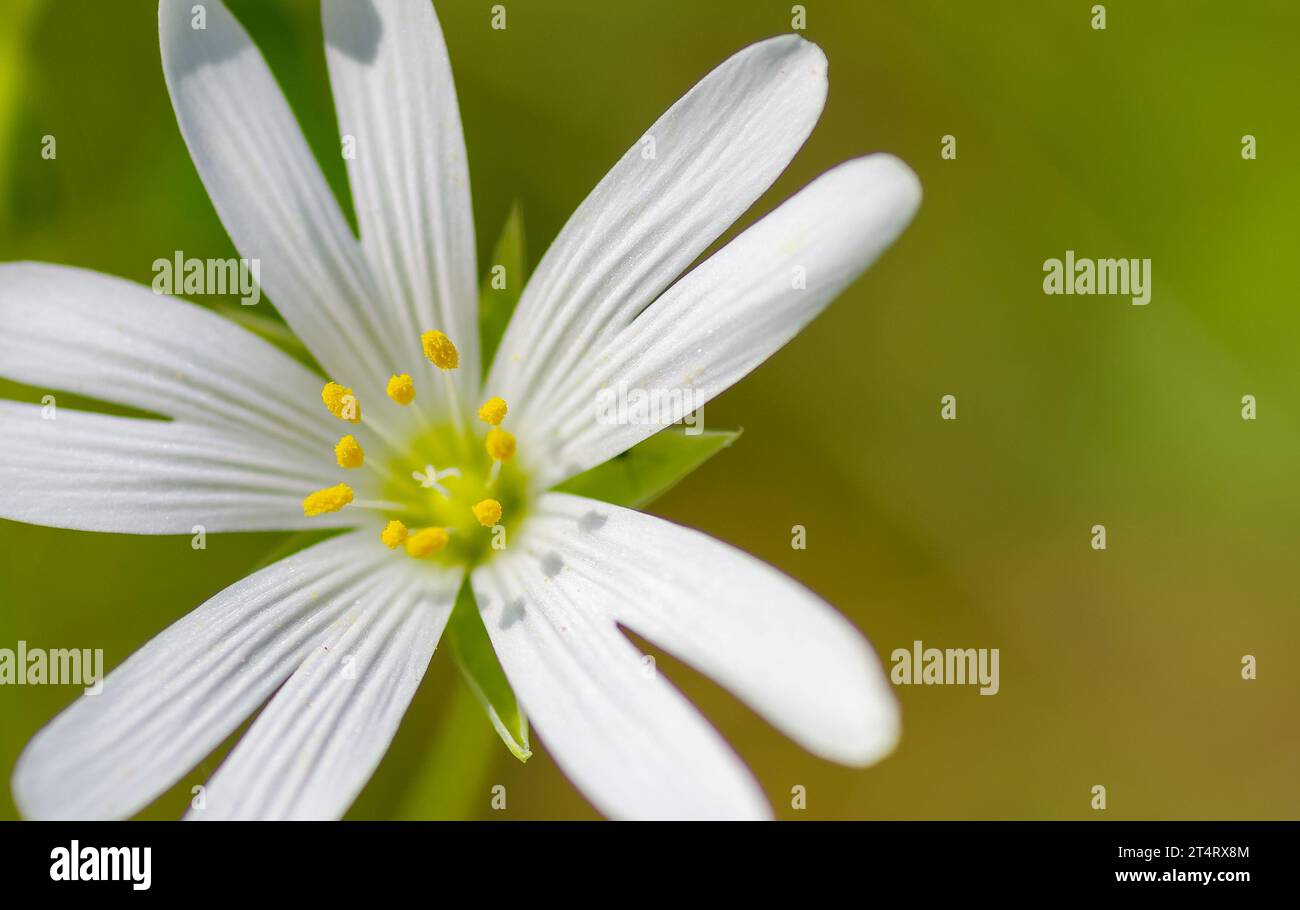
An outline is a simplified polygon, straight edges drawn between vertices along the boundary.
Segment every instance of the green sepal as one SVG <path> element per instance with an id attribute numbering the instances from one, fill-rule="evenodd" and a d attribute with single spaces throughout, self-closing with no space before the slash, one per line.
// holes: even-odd
<path id="1" fill-rule="evenodd" d="M 500 665 L 481 617 L 468 577 L 463 583 L 444 633 L 444 638 L 469 687 L 487 714 L 491 724 L 512 754 L 522 762 L 531 757 L 527 720 Z"/>
<path id="2" fill-rule="evenodd" d="M 630 508 L 641 508 L 661 496 L 719 451 L 731 445 L 741 434 L 742 430 L 705 430 L 694 435 L 687 434 L 685 427 L 674 426 L 665 429 L 612 459 L 567 480 L 556 487 L 557 491 L 583 496 Z"/>
<path id="3" fill-rule="evenodd" d="M 495 247 L 489 267 L 481 282 L 478 308 L 482 372 L 485 378 L 526 283 L 525 238 L 521 206 L 516 202 L 512 207 Z M 504 280 L 504 288 L 493 288 L 494 281 Z"/>
<path id="4" fill-rule="evenodd" d="M 323 370 L 308 349 L 287 324 L 277 319 L 255 312 L 252 308 L 237 304 L 222 303 L 212 307 L 215 311 L 268 342 L 321 376 L 325 375 Z"/>

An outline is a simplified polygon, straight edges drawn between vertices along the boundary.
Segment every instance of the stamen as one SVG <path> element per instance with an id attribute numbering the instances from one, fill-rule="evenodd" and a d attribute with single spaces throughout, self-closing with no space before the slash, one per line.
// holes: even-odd
<path id="1" fill-rule="evenodd" d="M 472 510 L 476 518 L 484 527 L 491 528 L 500 522 L 503 510 L 500 502 L 494 499 L 485 499 L 473 506 Z"/>
<path id="2" fill-rule="evenodd" d="M 447 531 L 442 528 L 435 527 L 418 530 L 405 539 L 405 550 L 411 557 L 423 558 L 443 549 L 447 545 L 449 538 Z"/>
<path id="3" fill-rule="evenodd" d="M 444 390 L 454 424 L 458 426 L 464 426 L 464 421 L 458 391 L 450 371 L 444 370 L 442 373 Z M 463 434 L 457 437 L 458 444 L 463 445 L 464 438 Z"/>
<path id="4" fill-rule="evenodd" d="M 381 541 L 390 549 L 395 549 L 407 539 L 408 533 L 408 529 L 401 521 L 395 520 L 390 520 L 381 533 Z"/>
<path id="5" fill-rule="evenodd" d="M 478 411 L 479 419 L 493 426 L 499 426 L 506 416 L 508 408 L 504 399 L 494 396 L 485 402 Z"/>
<path id="6" fill-rule="evenodd" d="M 355 423 L 360 420 L 360 405 L 351 388 L 345 387 L 333 381 L 328 381 L 322 389 L 322 400 L 329 412 L 340 419 Z"/>
<path id="7" fill-rule="evenodd" d="M 372 409 L 372 413 L 368 414 L 360 423 L 370 430 L 392 449 L 400 452 L 402 448 L 402 439 L 385 423 L 378 419 L 373 411 L 377 410 L 381 411 L 384 409 Z"/>
<path id="8" fill-rule="evenodd" d="M 326 513 L 338 511 L 353 501 L 353 490 L 346 484 L 340 484 L 311 493 L 303 500 L 303 508 L 305 516 L 312 517 Z"/>
<path id="9" fill-rule="evenodd" d="M 395 374 L 388 380 L 386 392 L 388 396 L 398 404 L 404 406 L 409 405 L 415 396 L 416 392 L 412 377 L 408 374 Z"/>
<path id="10" fill-rule="evenodd" d="M 357 499 L 352 502 L 352 506 L 378 512 L 403 512 L 407 507 L 403 504 L 390 501 L 375 499 Z"/>
<path id="11" fill-rule="evenodd" d="M 350 434 L 341 437 L 334 450 L 337 462 L 340 467 L 347 469 L 353 469 L 361 467 L 364 462 L 364 451 L 354 436 Z"/>
<path id="12" fill-rule="evenodd" d="M 450 374 L 459 366 L 459 353 L 455 345 L 449 337 L 441 331 L 430 330 L 421 334 L 421 343 L 424 354 L 443 374 L 445 391 L 448 399 L 449 409 L 456 425 L 463 426 L 464 422 L 461 415 L 461 409 L 455 384 Z"/>
<path id="13" fill-rule="evenodd" d="M 485 447 L 488 454 L 494 461 L 503 462 L 510 460 L 515 453 L 516 443 L 514 436 L 507 431 L 495 427 L 487 433 L 485 440 Z"/>
<path id="14" fill-rule="evenodd" d="M 432 330 L 424 332 L 421 336 L 422 348 L 427 358 L 441 370 L 446 371 L 457 369 L 459 362 L 459 355 L 456 347 L 449 337 L 439 331 Z"/>

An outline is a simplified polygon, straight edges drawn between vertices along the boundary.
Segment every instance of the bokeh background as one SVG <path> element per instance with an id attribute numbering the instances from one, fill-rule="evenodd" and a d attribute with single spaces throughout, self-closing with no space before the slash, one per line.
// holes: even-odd
<path id="1" fill-rule="evenodd" d="M 782 818 L 1291 818 L 1300 813 L 1297 546 L 1300 542 L 1300 282 L 1300 84 L 1295 77 L 1300 8 L 1287 2 L 1110 2 L 1105 32 L 1091 29 L 1091 2 L 810 0 L 805 34 L 830 58 L 830 98 L 814 136 L 743 226 L 836 162 L 887 149 L 911 163 L 926 189 L 921 213 L 896 246 L 800 337 L 705 411 L 712 427 L 744 426 L 745 436 L 651 508 L 756 553 L 813 588 L 853 618 L 883 656 L 920 638 L 927 646 L 1001 648 L 1001 693 L 983 698 L 971 687 L 900 688 L 905 734 L 895 754 L 871 770 L 842 769 L 804 753 L 703 677 L 658 653 L 661 668 L 703 708 L 750 763 Z M 235 256 L 180 139 L 161 74 L 153 0 L 0 0 L 0 260 L 35 259 L 85 266 L 149 283 L 151 261 L 179 249 L 198 257 Z M 508 29 L 491 31 L 488 0 L 438 2 L 465 119 L 482 270 L 512 202 L 523 205 L 531 265 L 602 173 L 666 107 L 736 49 L 791 27 L 788 1 L 506 0 Z M 195 552 L 187 539 L 94 535 L 0 522 L 0 646 L 103 647 L 110 667 L 193 607 L 261 563 L 284 535 L 221 536 Z M 498 742 L 441 650 L 389 753 L 351 817 L 594 818 L 540 746 L 523 766 Z M 310 0 L 236 0 L 230 4 L 266 53 L 337 193 L 349 205 L 324 63 L 318 5 Z M 1069 248 L 1083 256 L 1152 258 L 1155 292 L 1145 309 L 1118 297 L 1045 297 L 1041 264 Z M 76 689 L 0 687 L 0 774 L 6 781 L 23 743 L 76 695 Z M 219 761 L 225 746 L 143 815 L 174 818 Z M 507 786 L 508 810 L 490 810 L 489 787 Z M 6 385 L 4 396 L 36 401 L 44 390 Z M 1109 549 L 1092 550 L 1090 526 L 1106 524 Z M 939 400 L 955 394 L 959 419 L 941 421 Z M 1109 790 L 1104 814 L 1088 807 L 1094 784 Z M 1242 395 L 1257 396 L 1258 420 L 1241 420 Z M 1241 680 L 1242 655 L 1257 656 L 1258 680 Z M 57 161 L 41 160 L 42 135 L 57 136 Z M 808 528 L 808 549 L 790 548 L 791 525 Z M 1257 136 L 1258 160 L 1241 159 L 1242 135 Z M 807 787 L 807 810 L 790 809 L 792 786 Z M 957 159 L 940 159 L 943 135 L 957 137 Z M 16 814 L 7 785 L 0 787 L 0 817 Z"/>

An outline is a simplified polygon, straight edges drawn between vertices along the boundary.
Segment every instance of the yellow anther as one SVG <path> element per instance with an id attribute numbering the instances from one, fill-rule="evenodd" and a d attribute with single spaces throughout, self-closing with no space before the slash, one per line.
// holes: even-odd
<path id="1" fill-rule="evenodd" d="M 311 517 L 326 513 L 335 512 L 352 502 L 354 493 L 348 485 L 342 483 L 312 493 L 303 500 L 303 509 L 306 516 Z"/>
<path id="2" fill-rule="evenodd" d="M 326 383 L 322 390 L 322 400 L 329 412 L 340 419 L 355 423 L 360 420 L 360 405 L 354 394 L 352 389 L 331 381 Z"/>
<path id="3" fill-rule="evenodd" d="M 405 538 L 405 548 L 408 555 L 418 558 L 426 557 L 442 549 L 447 545 L 449 538 L 447 531 L 438 527 L 422 529 Z"/>
<path id="4" fill-rule="evenodd" d="M 496 499 L 485 499 L 473 506 L 472 510 L 476 518 L 484 527 L 491 528 L 498 524 L 502 515 L 502 506 Z"/>
<path id="5" fill-rule="evenodd" d="M 414 398 L 416 392 L 412 377 L 408 374 L 392 375 L 387 384 L 386 392 L 391 399 L 400 405 L 409 405 Z"/>
<path id="6" fill-rule="evenodd" d="M 337 444 L 334 450 L 337 462 L 340 467 L 347 469 L 354 469 L 362 466 L 364 462 L 364 451 L 354 436 L 349 434 L 342 437 Z"/>
<path id="7" fill-rule="evenodd" d="M 494 428 L 488 432 L 485 441 L 485 447 L 487 452 L 493 460 L 501 462 L 508 461 L 515 454 L 516 442 L 512 434 L 499 428 Z"/>
<path id="8" fill-rule="evenodd" d="M 501 397 L 492 397 L 481 406 L 478 412 L 479 419 L 494 426 L 499 426 L 507 414 L 507 403 Z"/>
<path id="9" fill-rule="evenodd" d="M 450 338 L 440 331 L 432 330 L 423 333 L 420 340 L 426 357 L 436 366 L 444 372 L 458 368 L 459 358 L 458 350 Z"/>
<path id="10" fill-rule="evenodd" d="M 390 520 L 381 533 L 381 541 L 390 549 L 396 549 L 408 537 L 408 529 L 401 521 L 395 520 Z"/>

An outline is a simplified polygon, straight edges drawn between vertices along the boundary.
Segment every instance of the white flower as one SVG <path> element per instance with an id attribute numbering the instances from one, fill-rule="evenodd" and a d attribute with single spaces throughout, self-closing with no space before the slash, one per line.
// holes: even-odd
<path id="1" fill-rule="evenodd" d="M 729 387 L 793 337 L 896 238 L 919 205 L 919 181 L 892 156 L 861 157 L 830 170 L 690 272 L 687 267 L 771 185 L 810 133 L 826 98 L 826 61 L 818 47 L 792 35 L 761 41 L 724 62 L 665 113 L 621 159 L 575 212 L 533 274 L 484 383 L 480 384 L 475 247 L 465 151 L 448 58 L 432 6 L 419 0 L 324 0 L 326 52 L 341 134 L 356 144 L 347 166 L 362 240 L 351 232 L 258 49 L 219 1 L 207 0 L 205 29 L 195 28 L 189 0 L 160 2 L 161 58 L 179 125 L 216 210 L 243 256 L 261 260 L 261 285 L 337 386 L 328 387 L 291 357 L 205 309 L 117 279 L 66 267 L 15 262 L 0 267 L 0 374 L 37 387 L 66 390 L 164 415 L 166 422 L 64 410 L 44 421 L 37 406 L 1 401 L 0 517 L 64 528 L 146 534 L 338 527 L 352 529 L 249 576 L 165 630 L 35 736 L 14 771 L 14 797 L 27 817 L 129 817 L 182 777 L 270 699 L 209 783 L 204 817 L 340 817 L 381 759 L 433 653 L 467 568 L 486 628 L 516 695 L 556 762 L 602 812 L 615 817 L 767 817 L 771 811 L 754 779 L 723 739 L 670 683 L 644 669 L 621 624 L 708 674 L 804 747 L 833 760 L 863 766 L 890 751 L 898 735 L 897 707 L 872 649 L 850 624 L 816 596 L 753 558 L 691 530 L 624 508 L 548 490 L 629 448 L 667 423 L 598 423 L 591 407 L 600 388 L 691 388 L 701 402 Z M 474 413 L 488 394 L 509 403 L 494 436 Z M 497 523 L 509 533 L 505 551 L 487 544 Z M 416 398 L 384 391 L 395 374 Z"/>

